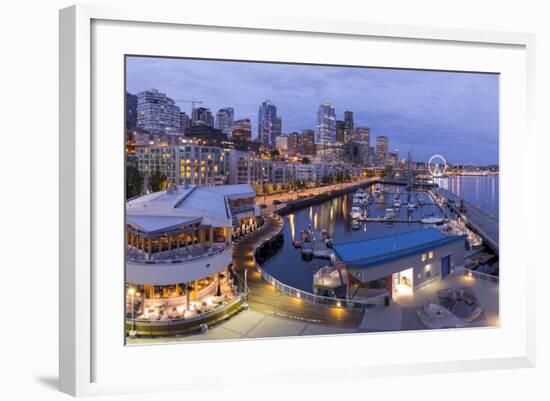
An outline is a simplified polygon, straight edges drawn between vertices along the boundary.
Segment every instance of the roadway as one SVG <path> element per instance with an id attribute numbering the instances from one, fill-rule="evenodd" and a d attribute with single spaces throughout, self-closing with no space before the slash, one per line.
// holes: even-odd
<path id="1" fill-rule="evenodd" d="M 498 254 L 499 250 L 499 221 L 496 217 L 492 216 L 473 205 L 465 201 L 466 213 L 459 212 L 459 207 L 461 198 L 447 190 L 440 188 L 439 193 L 448 200 L 454 200 L 455 204 L 447 202 L 451 210 L 463 218 L 467 225 L 483 237 L 486 243 Z"/>

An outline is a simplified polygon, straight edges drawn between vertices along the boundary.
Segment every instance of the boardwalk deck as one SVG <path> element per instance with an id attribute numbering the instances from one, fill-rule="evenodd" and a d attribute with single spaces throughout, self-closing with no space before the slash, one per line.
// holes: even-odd
<path id="1" fill-rule="evenodd" d="M 253 254 L 255 246 L 280 232 L 282 225 L 281 220 L 271 217 L 267 217 L 265 226 L 261 229 L 247 238 L 240 241 L 238 245 L 234 246 L 233 262 L 235 272 L 244 280 L 244 271 L 248 268 L 247 281 L 249 291 L 248 302 L 250 309 L 282 317 L 315 323 L 319 323 L 333 326 L 354 328 L 358 327 L 363 317 L 363 312 L 351 311 L 346 309 L 315 305 L 279 292 L 275 287 L 263 280 L 260 274 L 254 267 L 254 258 Z"/>
<path id="2" fill-rule="evenodd" d="M 499 221 L 496 217 L 492 216 L 473 205 L 465 201 L 466 213 L 461 213 L 458 209 L 460 202 L 460 198 L 456 195 L 447 190 L 440 188 L 438 193 L 448 200 L 454 200 L 455 204 L 447 202 L 447 204 L 453 212 L 464 218 L 465 222 L 475 231 L 482 236 L 486 243 L 498 254 L 499 250 Z"/>

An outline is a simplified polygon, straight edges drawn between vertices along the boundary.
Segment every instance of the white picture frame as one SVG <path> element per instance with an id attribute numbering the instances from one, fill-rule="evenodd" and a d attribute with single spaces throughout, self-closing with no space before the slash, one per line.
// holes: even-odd
<path id="1" fill-rule="evenodd" d="M 253 34 L 274 35 L 270 40 L 285 40 L 277 35 L 295 36 L 309 40 L 378 40 L 436 45 L 443 52 L 446 46 L 454 46 L 454 50 L 495 48 L 510 52 L 501 61 L 511 59 L 508 82 L 521 92 L 520 99 L 507 99 L 512 86 L 503 88 L 500 113 L 504 113 L 501 141 L 501 170 L 507 180 L 520 180 L 519 188 L 533 184 L 535 159 L 527 148 L 535 146 L 535 135 L 532 128 L 532 113 L 534 109 L 534 34 L 369 24 L 365 22 L 264 18 L 249 19 L 245 16 L 227 21 L 223 15 L 182 15 L 181 11 L 150 7 L 117 8 L 101 5 L 78 5 L 61 10 L 60 15 L 60 390 L 71 395 L 86 395 L 142 391 L 196 389 L 206 384 L 219 387 L 240 385 L 234 381 L 219 377 L 212 383 L 198 373 L 188 372 L 185 380 L 168 374 L 165 381 L 144 382 L 130 367 L 127 374 L 121 372 L 121 366 L 135 366 L 135 361 L 184 352 L 188 355 L 214 352 L 234 360 L 243 359 L 241 370 L 251 373 L 250 380 L 269 383 L 265 373 L 278 380 L 327 380 L 341 373 L 358 380 L 381 375 L 461 371 L 535 366 L 535 309 L 530 307 L 535 298 L 533 244 L 515 228 L 534 225 L 535 210 L 532 206 L 508 220 L 509 231 L 501 233 L 501 242 L 505 250 L 516 239 L 525 253 L 521 259 L 511 250 L 500 253 L 505 266 L 521 262 L 515 277 L 517 305 L 508 310 L 505 302 L 502 314 L 516 318 L 513 323 L 504 319 L 501 328 L 481 331 L 425 332 L 420 334 L 438 345 L 443 341 L 454 341 L 457 334 L 467 346 L 450 352 L 440 352 L 440 357 L 422 357 L 417 353 L 406 354 L 397 362 L 390 360 L 386 363 L 372 354 L 372 361 L 343 362 L 340 368 L 319 368 L 309 354 L 317 345 L 340 347 L 342 336 L 302 339 L 290 338 L 232 342 L 223 342 L 125 348 L 122 339 L 122 326 L 108 319 L 104 307 L 95 305 L 94 288 L 108 283 L 107 288 L 118 288 L 119 283 L 93 271 L 104 256 L 98 254 L 97 231 L 106 225 L 108 213 L 123 213 L 123 200 L 114 195 L 109 201 L 96 196 L 106 193 L 99 178 L 108 169 L 121 169 L 112 179 L 122 189 L 123 168 L 118 159 L 98 165 L 98 155 L 122 150 L 122 127 L 110 135 L 120 138 L 95 140 L 93 132 L 101 126 L 96 120 L 101 113 L 97 97 L 103 92 L 92 85 L 93 77 L 103 79 L 102 65 L 94 58 L 102 41 L 98 30 L 98 42 L 93 41 L 94 23 L 117 32 L 131 30 L 136 34 L 155 25 L 160 30 L 152 35 L 167 35 L 162 30 L 192 27 L 195 31 L 237 33 L 243 38 Z M 388 339 L 396 341 L 417 341 L 419 333 L 367 334 L 373 343 Z M 114 339 L 115 352 L 106 345 L 105 335 L 98 337 L 96 325 L 107 329 Z M 495 349 L 484 349 L 474 344 L 477 335 L 495 343 Z M 263 361 L 286 353 L 290 347 L 295 356 L 292 360 L 272 360 L 270 366 Z M 454 68 L 447 59 L 432 63 L 432 68 L 461 70 L 460 65 Z M 161 54 L 178 56 L 175 42 L 157 50 Z M 508 188 L 505 181 L 501 188 L 502 213 L 506 213 Z M 356 346 L 363 337 L 358 335 L 345 337 L 349 347 Z M 501 296 L 506 302 L 512 294 L 506 292 L 507 280 L 504 276 Z M 111 100 L 121 106 L 112 113 L 123 113 L 123 97 L 120 91 L 120 99 Z M 522 131 L 521 141 L 509 135 L 512 127 Z M 387 60 L 391 67 L 416 67 Z M 113 49 L 123 38 L 112 35 Z M 521 196 L 515 201 L 526 206 L 528 200 Z M 117 71 L 113 80 L 119 85 L 121 71 Z M 111 365 L 119 374 L 109 373 L 106 364 Z M 123 323 L 122 308 L 115 307 Z M 107 211 L 104 202 L 113 202 Z M 120 117 L 111 122 L 115 128 Z"/>

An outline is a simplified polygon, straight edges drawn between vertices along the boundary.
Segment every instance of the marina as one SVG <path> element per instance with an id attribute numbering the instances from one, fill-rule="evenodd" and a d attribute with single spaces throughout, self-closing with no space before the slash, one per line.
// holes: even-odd
<path id="1" fill-rule="evenodd" d="M 466 235 L 466 245 L 471 255 L 482 249 L 484 240 L 477 232 L 463 221 L 456 221 L 457 215 L 450 212 L 446 205 L 446 199 L 460 199 L 444 190 L 425 185 L 416 187 L 409 192 L 406 186 L 401 181 L 399 185 L 390 185 L 383 183 L 374 183 L 365 187 L 360 196 L 367 199 L 367 203 L 358 204 L 357 192 L 343 195 L 286 215 L 283 235 L 291 240 L 284 242 L 279 250 L 275 251 L 262 264 L 266 271 L 283 282 L 306 291 L 312 291 L 315 273 L 326 266 L 330 265 L 329 260 L 323 260 L 321 254 L 326 251 L 325 255 L 331 254 L 318 241 L 315 250 L 313 244 L 307 245 L 298 252 L 293 246 L 295 239 L 299 238 L 306 227 L 318 232 L 325 230 L 335 244 L 390 235 L 395 235 L 424 228 L 435 227 L 448 235 Z M 468 261 L 469 266 L 480 266 L 484 263 Z M 364 211 L 358 218 L 353 212 L 358 208 Z"/>

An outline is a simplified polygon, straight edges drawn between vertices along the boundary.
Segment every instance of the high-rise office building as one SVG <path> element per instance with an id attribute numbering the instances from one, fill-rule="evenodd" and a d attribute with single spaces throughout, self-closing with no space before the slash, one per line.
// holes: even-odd
<path id="1" fill-rule="evenodd" d="M 370 128 L 368 127 L 356 127 L 355 130 L 355 142 L 366 144 L 370 146 Z"/>
<path id="2" fill-rule="evenodd" d="M 376 138 L 375 161 L 375 165 L 378 166 L 384 166 L 388 152 L 389 145 L 389 141 L 388 137 L 384 136 L 377 136 Z"/>
<path id="3" fill-rule="evenodd" d="M 230 132 L 229 136 L 238 139 L 250 141 L 252 137 L 252 133 L 251 120 L 247 118 L 247 119 L 234 120 L 232 127 L 230 128 Z"/>
<path id="4" fill-rule="evenodd" d="M 214 118 L 211 112 L 208 108 L 198 107 L 200 108 L 194 108 L 192 112 L 192 125 L 194 126 L 205 125 L 210 127 L 214 127 Z"/>
<path id="5" fill-rule="evenodd" d="M 336 121 L 335 110 L 332 104 L 328 100 L 324 104 L 320 105 L 317 116 L 317 141 L 322 144 L 325 143 L 334 143 L 336 140 Z"/>
<path id="6" fill-rule="evenodd" d="M 345 137 L 345 122 L 341 120 L 337 120 L 336 123 L 336 142 L 340 143 L 344 143 L 346 142 Z"/>
<path id="7" fill-rule="evenodd" d="M 137 127 L 137 96 L 126 91 L 126 128 L 132 130 Z"/>
<path id="8" fill-rule="evenodd" d="M 293 132 L 289 134 L 288 135 L 288 154 L 294 156 L 301 153 L 302 141 L 302 136 L 297 132 Z"/>
<path id="9" fill-rule="evenodd" d="M 230 130 L 234 122 L 234 109 L 231 107 L 224 108 L 220 108 L 216 114 L 215 127 L 220 130 L 227 135 L 230 135 Z"/>
<path id="10" fill-rule="evenodd" d="M 315 155 L 316 153 L 315 138 L 315 134 L 313 130 L 311 130 L 305 129 L 307 130 L 302 130 L 302 151 L 301 153 L 305 155 Z"/>
<path id="11" fill-rule="evenodd" d="M 287 154 L 288 152 L 288 136 L 284 134 L 280 135 L 276 138 L 276 147 L 278 151 L 279 149 L 280 154 Z"/>
<path id="12" fill-rule="evenodd" d="M 275 146 L 275 139 L 278 127 L 277 118 L 277 108 L 271 101 L 267 100 L 261 104 L 259 108 L 258 119 L 258 138 L 261 143 L 267 148 L 271 148 Z"/>
<path id="13" fill-rule="evenodd" d="M 176 134 L 181 132 L 180 123 L 180 109 L 171 98 L 167 97 L 166 94 L 162 93 L 155 89 L 151 89 L 138 93 L 137 98 L 137 127 L 148 132 L 155 134 Z"/>
<path id="14" fill-rule="evenodd" d="M 397 149 L 393 152 L 389 152 L 386 159 L 385 164 L 386 166 L 393 167 L 397 166 L 398 162 L 398 151 Z"/>
<path id="15" fill-rule="evenodd" d="M 356 141 L 355 134 L 355 126 L 354 122 L 353 113 L 352 111 L 345 111 L 344 114 L 344 142 L 347 143 Z"/>
<path id="16" fill-rule="evenodd" d="M 187 130 L 187 129 L 191 127 L 191 120 L 188 114 L 184 112 L 181 112 L 180 115 L 180 132 L 184 133 L 185 134 Z"/>
<path id="17" fill-rule="evenodd" d="M 274 134 L 275 140 L 278 136 L 282 135 L 282 119 L 279 115 L 278 117 L 277 115 L 274 128 Z"/>

